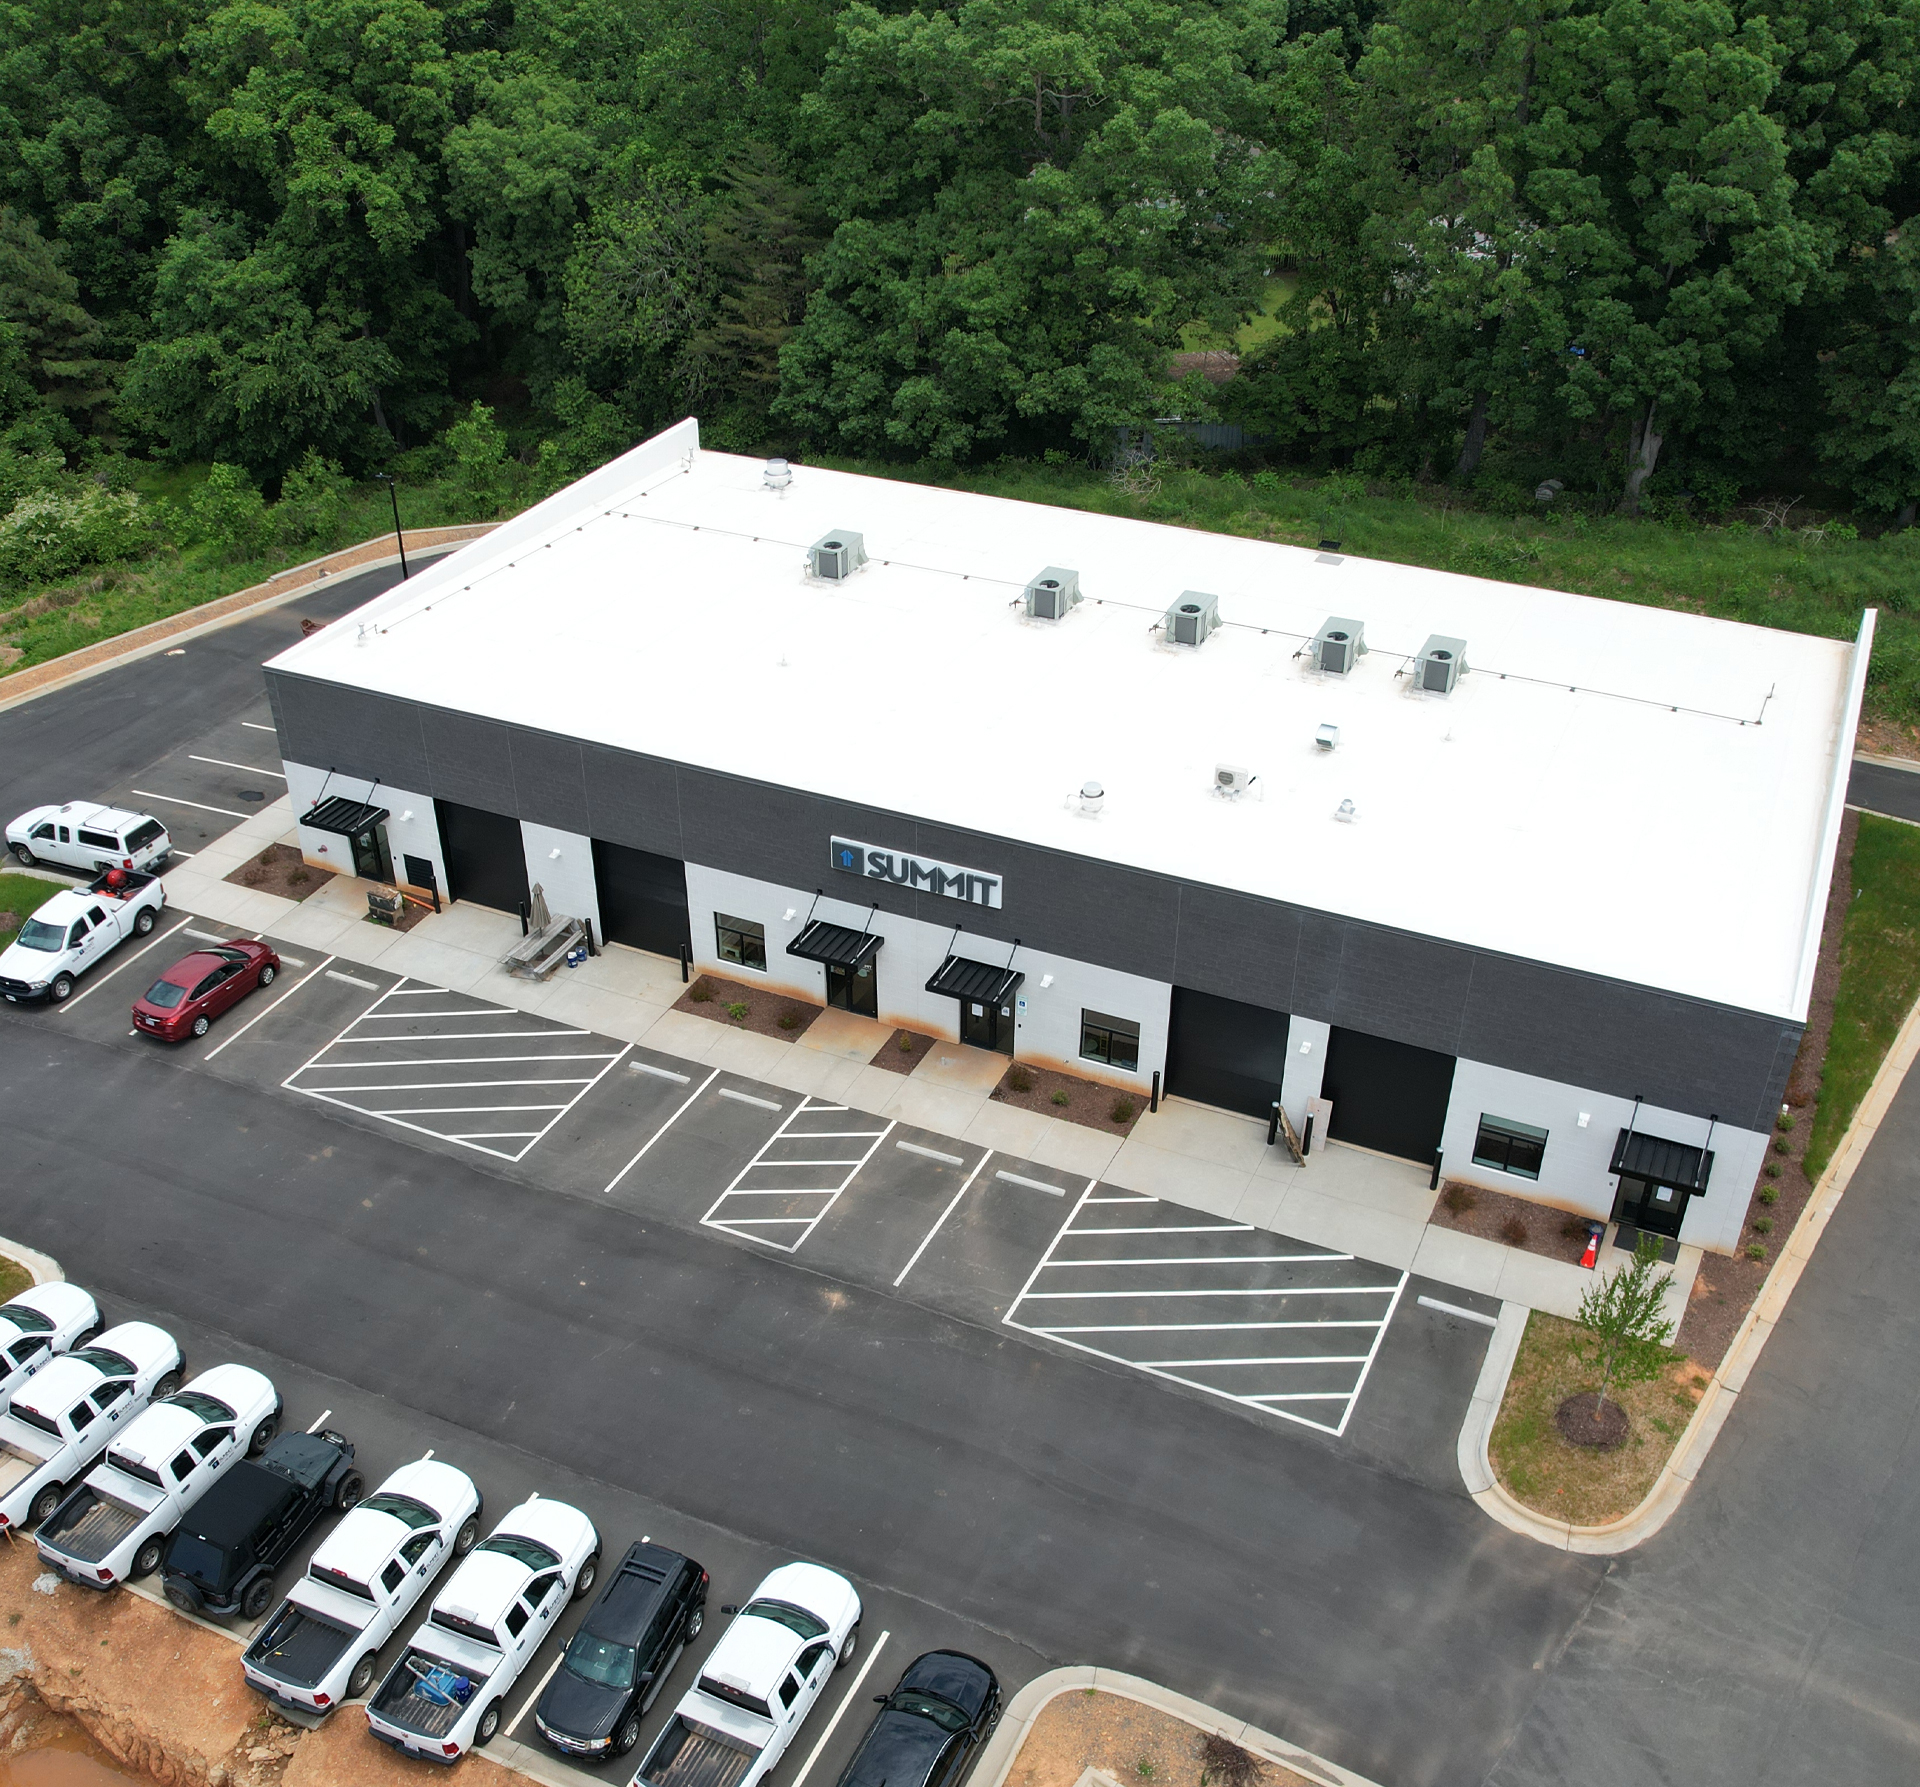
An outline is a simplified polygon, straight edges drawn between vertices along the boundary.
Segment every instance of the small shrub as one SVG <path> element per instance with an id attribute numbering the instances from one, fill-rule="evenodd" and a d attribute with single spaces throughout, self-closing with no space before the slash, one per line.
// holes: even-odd
<path id="1" fill-rule="evenodd" d="M 912 1037 L 904 1034 L 898 1040 L 897 1047 L 901 1053 L 910 1055 L 915 1052 L 915 1044 Z"/>
<path id="2" fill-rule="evenodd" d="M 1774 1142 L 1773 1146 L 1774 1152 L 1780 1155 L 1787 1155 L 1790 1151 L 1790 1144 L 1782 1139 Z"/>
<path id="3" fill-rule="evenodd" d="M 1752 1261 L 1761 1262 L 1767 1258 L 1768 1251 L 1765 1245 L 1757 1242 L 1748 1245 L 1745 1251 L 1747 1257 Z"/>
<path id="4" fill-rule="evenodd" d="M 274 860 L 274 847 L 270 846 L 262 851 L 256 861 L 263 867 L 270 867 Z"/>
<path id="5" fill-rule="evenodd" d="M 1776 1120 L 1776 1128 L 1783 1132 L 1790 1131 L 1795 1127 L 1795 1118 L 1791 1113 L 1783 1111 Z"/>
<path id="6" fill-rule="evenodd" d="M 1449 1213 L 1459 1217 L 1477 1206 L 1477 1196 L 1471 1188 L 1458 1182 L 1450 1182 L 1443 1191 L 1442 1202 Z"/>
<path id="7" fill-rule="evenodd" d="M 267 879 L 266 872 L 257 866 L 249 866 L 244 872 L 242 879 L 247 886 L 259 886 Z"/>
<path id="8" fill-rule="evenodd" d="M 1138 1108 L 1131 1099 L 1123 1097 L 1114 1101 L 1110 1111 L 1110 1119 L 1117 1124 L 1125 1124 L 1133 1120 Z"/>
<path id="9" fill-rule="evenodd" d="M 1502 1222 L 1500 1229 L 1500 1237 L 1505 1244 L 1512 1247 L 1523 1247 L 1528 1237 L 1528 1226 L 1524 1220 L 1516 1215 L 1509 1217 Z"/>
<path id="10" fill-rule="evenodd" d="M 1221 1787 L 1251 1787 L 1263 1773 L 1263 1764 L 1260 1758 L 1218 1733 L 1210 1733 L 1203 1736 L 1199 1745 L 1204 1777 L 1218 1781 Z"/>
<path id="11" fill-rule="evenodd" d="M 271 519 L 276 538 L 285 545 L 296 546 L 333 534 L 353 485 L 336 461 L 324 458 L 311 446 L 299 464 L 283 478 L 281 500 L 273 509 Z"/>
<path id="12" fill-rule="evenodd" d="M 292 885 L 303 885 L 311 879 L 311 873 L 306 867 L 300 866 L 289 871 L 288 880 Z"/>
<path id="13" fill-rule="evenodd" d="M 204 482 L 190 494 L 187 505 L 193 533 L 229 559 L 243 559 L 258 551 L 267 527 L 267 511 L 263 496 L 242 467 L 216 461 Z"/>
<path id="14" fill-rule="evenodd" d="M 796 1012 L 789 1010 L 781 1014 L 776 1020 L 777 1025 L 780 1029 L 788 1031 L 796 1029 L 800 1021 L 799 1016 Z"/>
<path id="15" fill-rule="evenodd" d="M 1769 1161 L 1766 1165 L 1765 1174 L 1770 1179 L 1777 1179 L 1780 1175 L 1781 1169 L 1778 1163 Z"/>
<path id="16" fill-rule="evenodd" d="M 1008 1070 L 1006 1077 L 1006 1084 L 1009 1090 L 1016 1093 L 1022 1094 L 1032 1091 L 1035 1079 L 1029 1069 L 1016 1065 Z"/>
<path id="17" fill-rule="evenodd" d="M 1050 1095 L 1050 1102 L 1057 1107 L 1065 1107 L 1071 1102 L 1068 1092 L 1057 1090 Z"/>
<path id="18" fill-rule="evenodd" d="M 1762 1214 L 1753 1218 L 1750 1226 L 1756 1234 L 1765 1235 L 1770 1234 L 1774 1227 L 1774 1219 L 1769 1215 Z"/>
<path id="19" fill-rule="evenodd" d="M 703 979 L 694 983 L 687 996 L 691 1003 L 706 1003 L 711 1001 L 713 997 L 712 990 Z"/>
<path id="20" fill-rule="evenodd" d="M 1143 1756 L 1137 1759 L 1134 1765 L 1135 1771 L 1142 1780 L 1151 1781 L 1155 1778 L 1157 1772 L 1155 1764 L 1150 1758 Z"/>
<path id="21" fill-rule="evenodd" d="M 1779 1195 L 1779 1187 L 1769 1184 L 1760 1186 L 1757 1194 L 1759 1201 L 1764 1205 L 1771 1206 L 1777 1202 Z"/>
<path id="22" fill-rule="evenodd" d="M 1588 1218 L 1570 1214 L 1565 1217 L 1560 1226 L 1560 1233 L 1563 1239 L 1584 1241 L 1588 1235 L 1589 1225 Z"/>
<path id="23" fill-rule="evenodd" d="M 728 1017 L 737 1022 L 744 1021 L 749 1014 L 749 1005 L 745 1002 L 730 1002 L 725 1007 Z"/>

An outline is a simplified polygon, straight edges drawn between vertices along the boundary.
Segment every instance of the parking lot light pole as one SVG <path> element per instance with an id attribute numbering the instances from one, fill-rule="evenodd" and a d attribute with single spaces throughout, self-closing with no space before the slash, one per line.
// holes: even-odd
<path id="1" fill-rule="evenodd" d="M 390 474 L 374 474 L 376 479 L 387 484 L 391 502 L 403 581 L 407 579 L 409 574 L 404 547 L 404 537 L 402 532 L 397 502 L 397 492 L 394 480 Z"/>

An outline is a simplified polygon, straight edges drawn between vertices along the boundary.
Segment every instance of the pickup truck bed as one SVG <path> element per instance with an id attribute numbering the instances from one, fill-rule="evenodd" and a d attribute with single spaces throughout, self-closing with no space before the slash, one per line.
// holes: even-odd
<path id="1" fill-rule="evenodd" d="M 414 1734 L 433 1739 L 443 1738 L 477 1697 L 482 1694 L 487 1677 L 469 1676 L 473 1691 L 468 1700 L 442 1704 L 422 1693 L 414 1669 L 431 1670 L 448 1668 L 430 1656 L 410 1649 L 405 1655 L 402 1668 L 395 1671 L 369 1708 L 390 1723 Z"/>
<path id="2" fill-rule="evenodd" d="M 0 1495 L 12 1489 L 41 1467 L 41 1461 L 8 1445 L 0 1444 Z"/>
<path id="3" fill-rule="evenodd" d="M 145 1511 L 126 1505 L 84 1486 L 62 1507 L 61 1515 L 41 1526 L 39 1537 L 53 1549 L 79 1562 L 98 1563 L 145 1517 Z"/>
<path id="4" fill-rule="evenodd" d="M 279 1616 L 255 1638 L 244 1654 L 243 1662 L 294 1686 L 311 1689 L 319 1683 L 358 1634 L 290 1601 L 284 1606 Z"/>
<path id="5" fill-rule="evenodd" d="M 655 1742 L 636 1781 L 636 1787 L 734 1787 L 752 1767 L 757 1753 L 731 1738 L 676 1714 Z"/>

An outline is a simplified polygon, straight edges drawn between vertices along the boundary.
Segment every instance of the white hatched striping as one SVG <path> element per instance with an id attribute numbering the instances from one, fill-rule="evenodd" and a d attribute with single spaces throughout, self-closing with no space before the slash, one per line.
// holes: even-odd
<path id="1" fill-rule="evenodd" d="M 631 1045 L 584 1051 L 570 1041 L 593 1034 L 474 1000 L 467 1004 L 384 1009 L 390 1000 L 427 994 L 440 1001 L 469 998 L 443 988 L 399 982 L 385 992 L 283 1082 L 284 1088 L 405 1129 L 518 1162 L 626 1055 Z M 478 1032 L 464 1027 L 464 1019 L 525 1018 L 523 1028 Z M 491 1117 L 539 1124 L 514 1130 L 473 1128 L 474 1119 Z M 487 1039 L 509 1040 L 523 1051 L 473 1052 L 471 1045 Z M 440 1043 L 454 1044 L 455 1053 L 440 1055 L 421 1052 Z M 499 1103 L 473 1103 L 474 1092 L 495 1092 Z M 501 1078 L 474 1077 L 476 1066 L 502 1070 Z M 412 1104 L 393 1105 L 393 1096 L 416 1095 Z M 564 1066 L 559 1076 L 538 1071 L 551 1064 Z M 399 1082 L 384 1078 L 394 1070 L 410 1070 Z M 381 1053 L 346 1055 L 346 1049 L 371 1049 Z M 422 1069 L 445 1069 L 443 1074 L 424 1078 Z M 565 1064 L 581 1064 L 587 1071 L 565 1072 Z M 407 1027 L 384 1031 L 379 1025 L 397 1022 Z M 422 1103 L 420 1093 L 443 1095 Z M 550 1040 L 559 1048 L 538 1050 Z"/>
<path id="2" fill-rule="evenodd" d="M 804 1126 L 804 1119 L 845 1113 L 848 1108 L 803 1098 L 754 1154 L 702 1218 L 703 1225 L 722 1230 L 739 1238 L 791 1253 L 800 1248 L 896 1125 L 891 1121 L 876 1129 L 822 1130 Z M 865 1139 L 869 1145 L 852 1157 L 789 1157 L 776 1152 L 784 1144 L 808 1144 L 828 1139 Z M 783 1214 L 754 1214 L 770 1206 L 750 1200 L 785 1200 Z M 820 1183 L 798 1183 L 823 1172 L 832 1175 Z"/>
<path id="3" fill-rule="evenodd" d="M 1002 1319 L 1006 1325 L 1080 1351 L 1336 1437 L 1344 1433 L 1409 1279 L 1407 1273 L 1228 1221 L 1182 1222 L 1196 1213 L 1140 1194 L 1095 1196 L 1089 1183 Z M 1135 1237 L 1222 1236 L 1213 1253 L 1186 1251 L 1203 1243 L 1147 1252 Z M 1174 1221 L 1112 1224 L 1090 1205 L 1130 1204 L 1142 1217 L 1158 1210 Z M 1178 1320 L 1183 1313 L 1232 1319 Z"/>

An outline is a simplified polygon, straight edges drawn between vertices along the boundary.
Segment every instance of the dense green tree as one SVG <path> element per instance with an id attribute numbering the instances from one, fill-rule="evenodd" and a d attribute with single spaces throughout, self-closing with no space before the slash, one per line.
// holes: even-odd
<path id="1" fill-rule="evenodd" d="M 46 241 L 30 216 L 0 206 L 0 330 L 0 424 L 17 443 L 71 446 L 105 413 L 114 395 L 114 367 L 104 354 L 103 330 L 78 300 L 78 284 L 65 265 L 63 245 Z"/>

